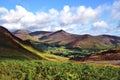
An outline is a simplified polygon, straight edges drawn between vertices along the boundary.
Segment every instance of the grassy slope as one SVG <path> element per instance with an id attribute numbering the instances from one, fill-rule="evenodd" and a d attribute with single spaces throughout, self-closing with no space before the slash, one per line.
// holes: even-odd
<path id="1" fill-rule="evenodd" d="M 16 58 L 21 59 L 30 59 L 28 60 L 33 59 L 44 59 L 54 61 L 65 61 L 68 59 L 60 57 L 44 53 L 42 53 L 33 48 L 30 44 L 29 42 L 27 45 L 27 43 L 23 41 L 11 34 L 8 30 L 3 27 L 0 26 L 0 38 L 1 36 L 0 41 L 0 59 L 3 58 L 3 59 L 7 58 L 12 59 L 18 59 Z"/>
<path id="2" fill-rule="evenodd" d="M 53 61 L 66 61 L 69 59 L 61 57 L 53 55 L 52 55 L 45 53 L 40 52 L 35 49 L 30 45 L 22 43 L 19 41 L 15 39 L 13 39 L 15 43 L 16 42 L 17 45 L 20 45 L 16 47 L 18 48 L 14 48 L 14 45 L 12 48 L 10 44 L 9 46 L 8 43 L 2 42 L 0 41 L 2 43 L 3 43 L 1 48 L 0 49 L 1 50 L 0 55 L 6 54 L 4 55 L 9 55 L 8 59 L 9 58 L 13 59 L 11 58 L 18 59 L 16 58 L 23 59 L 43 59 Z M 34 55 L 37 57 L 32 56 Z M 11 57 L 9 56 L 12 55 Z"/>
<path id="3" fill-rule="evenodd" d="M 26 45 L 20 44 L 20 45 L 26 49 L 27 50 L 28 50 L 33 53 L 37 55 L 42 57 L 43 59 L 53 61 L 60 61 L 65 62 L 63 61 L 68 61 L 68 58 L 64 58 L 59 56 L 51 55 L 53 54 L 42 53 L 38 51 L 32 47 Z"/>

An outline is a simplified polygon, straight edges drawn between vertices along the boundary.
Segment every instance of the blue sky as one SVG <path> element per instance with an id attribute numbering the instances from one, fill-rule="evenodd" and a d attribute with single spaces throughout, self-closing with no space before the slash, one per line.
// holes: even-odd
<path id="1" fill-rule="evenodd" d="M 92 6 L 90 7 L 94 8 L 100 5 L 111 4 L 115 1 L 113 0 L 75 0 L 77 1 L 73 0 L 59 0 L 61 1 L 55 0 L 0 0 L 0 4 L 1 2 L 2 4 L 1 3 L 0 6 L 5 7 L 8 9 L 16 8 L 15 7 L 16 5 L 20 5 L 29 10 L 33 12 L 36 11 L 44 9 L 46 11 L 51 8 L 56 8 L 54 9 L 60 10 L 64 7 L 63 6 L 67 5 L 72 6 L 78 6 L 83 5 L 87 7 Z"/>
<path id="2" fill-rule="evenodd" d="M 14 30 L 21 29 L 25 29 L 33 31 L 39 30 L 54 31 L 61 29 L 62 29 L 68 32 L 78 34 L 89 34 L 94 35 L 107 34 L 120 36 L 120 0 L 58 0 L 60 1 L 56 0 L 0 0 L 0 9 L 0 25 L 2 25 L 12 31 Z"/>

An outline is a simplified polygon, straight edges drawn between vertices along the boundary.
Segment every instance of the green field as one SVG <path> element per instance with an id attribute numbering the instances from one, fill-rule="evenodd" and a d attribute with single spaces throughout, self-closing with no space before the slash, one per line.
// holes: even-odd
<path id="1" fill-rule="evenodd" d="M 105 50 L 108 50 L 114 47 L 112 46 L 108 47 L 96 48 L 70 48 L 65 45 L 61 45 L 57 43 L 46 43 L 42 42 L 44 43 L 40 42 L 36 42 L 32 41 L 31 42 L 33 45 L 38 51 L 47 53 L 52 54 L 59 56 L 66 57 L 70 59 L 74 59 L 79 58 L 79 59 L 85 56 L 93 54 L 97 52 L 101 52 Z"/>
<path id="2" fill-rule="evenodd" d="M 30 61 L 24 60 L 26 61 L 14 60 L 1 60 L 0 63 L 0 80 L 120 80 L 120 69 L 119 67 L 107 66 L 99 66 L 91 65 L 86 63 L 78 64 L 66 62 L 67 63 L 54 62 L 42 60 Z"/>

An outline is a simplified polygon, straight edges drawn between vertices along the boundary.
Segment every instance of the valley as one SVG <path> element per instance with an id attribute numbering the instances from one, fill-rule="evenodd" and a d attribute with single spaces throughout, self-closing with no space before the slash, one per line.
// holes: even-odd
<path id="1" fill-rule="evenodd" d="M 0 80 L 120 80 L 120 0 L 0 0 Z"/>
<path id="2" fill-rule="evenodd" d="M 5 28 L 1 26 L 0 27 L 0 79 L 3 80 L 40 80 L 38 79 L 45 80 L 66 80 L 64 79 L 77 80 L 108 80 L 113 79 L 118 80 L 120 79 L 119 75 L 120 69 L 120 50 L 119 46 L 120 38 L 115 36 L 105 35 L 99 35 L 103 37 L 101 38 L 107 41 L 100 41 L 98 37 L 98 36 L 85 35 L 81 35 L 71 34 L 61 30 L 54 32 L 39 31 L 30 33 L 29 31 L 23 30 L 24 31 L 18 30 L 12 33 L 10 32 Z"/>
<path id="3" fill-rule="evenodd" d="M 24 40 L 23 38 L 15 34 L 17 33 L 14 33 L 18 31 L 21 36 L 26 33 L 27 33 L 28 39 L 27 39 L 24 41 L 29 40 L 31 43 L 38 51 L 55 55 L 67 58 L 69 58 L 69 60 L 81 61 L 92 60 L 100 61 L 109 60 L 120 60 L 119 55 L 120 49 L 119 51 L 120 41 L 120 37 L 116 36 L 108 35 L 102 35 L 94 36 L 86 34 L 82 35 L 75 34 L 71 34 L 63 30 L 59 30 L 54 32 L 46 31 L 40 31 L 30 32 L 29 30 L 29 34 L 27 30 L 18 30 L 12 33 L 23 40 Z M 117 49 L 119 50 L 116 50 Z"/>

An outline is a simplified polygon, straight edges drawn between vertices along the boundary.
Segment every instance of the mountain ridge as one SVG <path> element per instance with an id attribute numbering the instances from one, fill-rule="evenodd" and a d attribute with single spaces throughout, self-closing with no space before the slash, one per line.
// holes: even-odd
<path id="1" fill-rule="evenodd" d="M 70 47 L 86 48 L 99 48 L 106 47 L 115 46 L 119 46 L 120 41 L 120 37 L 109 35 L 102 35 L 94 36 L 87 34 L 80 35 L 76 34 L 72 34 L 67 32 L 63 30 L 59 30 L 54 32 L 46 31 L 38 31 L 32 32 L 32 33 L 36 33 L 38 34 L 31 35 L 29 34 L 33 40 L 39 41 L 41 42 L 52 43 L 56 43 L 69 46 Z"/>

